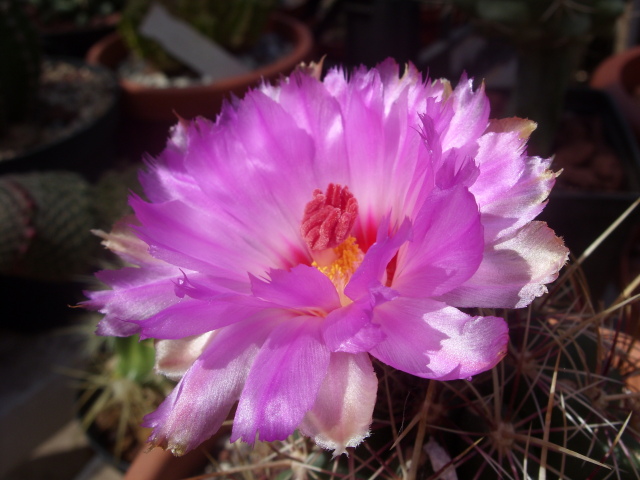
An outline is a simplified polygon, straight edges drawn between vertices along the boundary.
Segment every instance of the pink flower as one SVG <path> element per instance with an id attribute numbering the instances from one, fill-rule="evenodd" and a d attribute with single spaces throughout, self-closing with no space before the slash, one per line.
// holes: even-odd
<path id="1" fill-rule="evenodd" d="M 145 419 L 153 431 L 150 440 L 179 454 L 189 451 L 216 432 L 237 402 L 231 441 L 282 440 L 296 429 L 337 454 L 368 436 L 378 383 L 370 357 L 419 377 L 443 380 L 466 378 L 493 367 L 505 355 L 509 329 L 500 317 L 466 315 L 460 307 L 524 307 L 544 292 L 567 259 L 567 250 L 545 223 L 535 222 L 556 179 L 547 160 L 525 155 L 526 141 L 535 125 L 520 118 L 489 122 L 489 105 L 482 88 L 476 91 L 465 77 L 454 90 L 447 81 L 425 82 L 411 65 L 400 78 L 397 64 L 389 60 L 371 70 L 359 69 L 348 78 L 342 70 L 331 70 L 321 82 L 313 69 L 302 69 L 276 86 L 264 85 L 224 108 L 215 123 L 202 119 L 175 125 L 165 150 L 140 177 L 149 201 L 131 197 L 136 222 L 106 236 L 110 247 L 136 266 L 97 274 L 112 290 L 92 292 L 87 304 L 105 314 L 98 328 L 99 335 L 139 335 L 157 339 L 157 369 L 181 381 L 159 409 Z"/>

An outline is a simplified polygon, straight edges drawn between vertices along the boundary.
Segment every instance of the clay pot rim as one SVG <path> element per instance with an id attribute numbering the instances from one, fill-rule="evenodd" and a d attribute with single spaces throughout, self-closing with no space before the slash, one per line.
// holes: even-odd
<path id="1" fill-rule="evenodd" d="M 603 61 L 596 69 L 591 80 L 591 86 L 598 88 L 606 88 L 615 84 L 620 84 L 628 94 L 632 95 L 634 87 L 639 83 L 640 77 L 640 46 L 636 46 L 616 55 L 613 55 Z"/>
<path id="2" fill-rule="evenodd" d="M 312 49 L 313 43 L 312 35 L 309 29 L 299 21 L 287 15 L 279 13 L 274 13 L 271 18 L 274 24 L 284 26 L 283 30 L 288 39 L 293 40 L 293 50 L 275 61 L 244 74 L 238 75 L 213 82 L 209 84 L 186 87 L 173 87 L 161 88 L 149 87 L 139 83 L 124 79 L 119 80 L 120 85 L 125 91 L 136 92 L 143 92 L 152 91 L 154 95 L 170 97 L 177 95 L 183 95 L 187 90 L 193 94 L 208 93 L 215 91 L 227 91 L 241 83 L 255 83 L 264 78 L 272 77 L 293 67 L 305 59 Z M 119 32 L 115 32 L 108 35 L 91 47 L 87 54 L 86 59 L 89 64 L 105 65 L 113 69 L 116 65 L 107 65 L 103 60 L 103 53 L 106 48 L 113 48 L 114 45 L 121 44 L 123 49 L 127 49 Z"/>

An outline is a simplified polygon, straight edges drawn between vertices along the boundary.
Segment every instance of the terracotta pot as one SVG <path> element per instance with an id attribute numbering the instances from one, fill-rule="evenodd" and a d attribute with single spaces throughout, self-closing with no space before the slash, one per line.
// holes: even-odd
<path id="1" fill-rule="evenodd" d="M 263 79 L 269 80 L 291 71 L 297 64 L 308 59 L 312 50 L 313 42 L 311 33 L 307 26 L 291 17 L 281 14 L 274 14 L 272 18 L 272 28 L 293 43 L 292 51 L 278 60 L 248 73 L 212 83 L 184 88 L 152 88 L 123 79 L 119 81 L 123 92 L 122 105 L 124 114 L 141 120 L 152 121 L 169 121 L 175 123 L 177 114 L 184 118 L 192 118 L 200 115 L 212 118 L 216 116 L 224 98 L 228 98 L 230 94 L 242 95 L 250 87 L 259 84 Z M 120 34 L 115 33 L 106 37 L 94 45 L 87 54 L 87 61 L 91 64 L 100 64 L 115 70 L 128 53 L 127 49 Z"/>
<path id="2" fill-rule="evenodd" d="M 223 427 L 220 431 L 197 448 L 183 456 L 177 457 L 168 451 L 158 447 L 148 450 L 140 451 L 126 472 L 123 480 L 178 480 L 199 474 L 209 462 L 211 451 L 215 456 L 215 451 L 220 449 L 221 443 L 229 433 L 229 429 Z"/>
<path id="3" fill-rule="evenodd" d="M 605 60 L 595 69 L 590 83 L 592 87 L 605 90 L 609 92 L 635 132 L 636 136 L 640 139 L 640 94 L 638 90 L 640 86 L 640 45 L 619 54 L 611 56 Z"/>
<path id="4" fill-rule="evenodd" d="M 620 371 L 625 377 L 625 385 L 633 392 L 640 392 L 640 341 L 629 335 L 623 332 L 616 332 L 607 328 L 600 328 L 600 333 L 602 337 L 604 348 L 611 349 L 612 341 L 615 341 L 615 348 L 617 352 L 625 352 L 625 355 L 620 355 L 616 360 L 624 359 L 618 367 Z"/>

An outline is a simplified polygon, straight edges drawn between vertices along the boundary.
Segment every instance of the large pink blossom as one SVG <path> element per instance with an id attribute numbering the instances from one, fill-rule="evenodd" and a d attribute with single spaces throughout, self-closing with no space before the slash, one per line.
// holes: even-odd
<path id="1" fill-rule="evenodd" d="M 190 450 L 216 432 L 237 402 L 231 440 L 282 440 L 296 429 L 337 454 L 368 436 L 378 383 L 370 357 L 419 377 L 442 380 L 467 378 L 493 367 L 505 354 L 509 331 L 503 319 L 492 316 L 469 316 L 460 307 L 524 307 L 546 291 L 545 284 L 555 279 L 568 254 L 562 242 L 544 223 L 532 220 L 540 213 L 555 179 L 547 160 L 526 155 L 526 141 L 535 125 L 520 119 L 489 121 L 489 105 L 482 87 L 475 91 L 465 77 L 454 90 L 447 81 L 424 81 L 412 65 L 401 75 L 395 62 L 388 61 L 371 70 L 359 69 L 349 75 L 335 68 L 321 81 L 313 68 L 301 69 L 275 86 L 263 85 L 223 108 L 215 123 L 201 118 L 174 126 L 165 151 L 140 175 L 147 199 L 130 198 L 136 218 L 105 235 L 107 245 L 134 266 L 97 274 L 111 289 L 91 293 L 87 304 L 105 314 L 97 330 L 100 335 L 138 335 L 157 338 L 157 369 L 180 382 L 158 410 L 146 418 L 153 442 L 179 454 Z"/>

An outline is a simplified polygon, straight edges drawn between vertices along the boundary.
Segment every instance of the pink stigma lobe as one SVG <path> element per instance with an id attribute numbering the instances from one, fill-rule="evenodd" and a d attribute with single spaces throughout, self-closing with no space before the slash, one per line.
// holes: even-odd
<path id="1" fill-rule="evenodd" d="M 311 250 L 323 250 L 329 248 L 334 248 L 341 244 L 348 236 L 352 228 L 358 213 L 358 203 L 356 199 L 346 186 L 344 187 L 330 183 L 324 193 L 319 189 L 314 190 L 312 200 L 306 205 L 301 226 L 301 234 Z"/>

